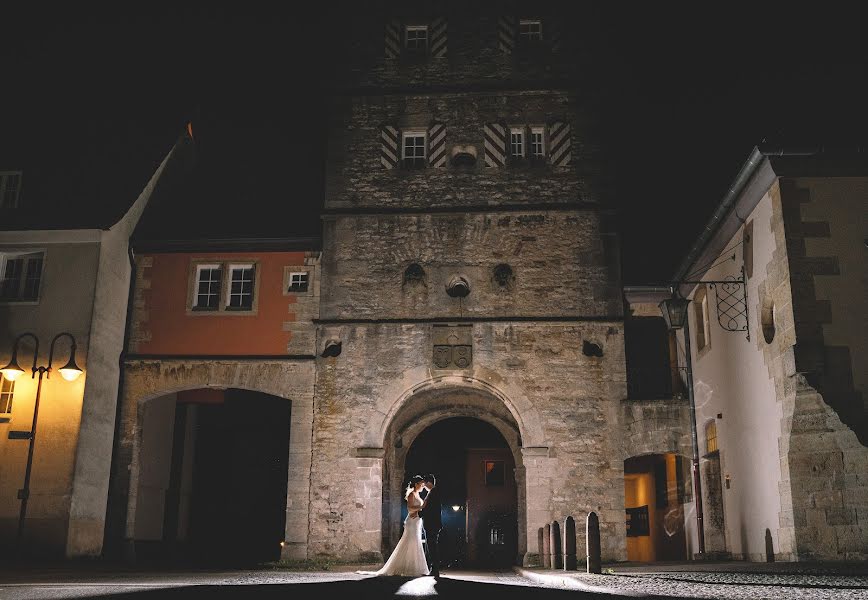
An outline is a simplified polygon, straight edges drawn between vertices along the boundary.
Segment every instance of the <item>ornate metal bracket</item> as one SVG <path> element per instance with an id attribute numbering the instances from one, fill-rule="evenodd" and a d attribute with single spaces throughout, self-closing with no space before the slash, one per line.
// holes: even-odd
<path id="1" fill-rule="evenodd" d="M 737 332 L 746 332 L 746 339 L 750 341 L 748 302 L 747 290 L 743 266 L 739 277 L 729 276 L 723 280 L 701 281 L 683 281 L 678 283 L 701 284 L 707 285 L 715 291 L 718 322 L 724 331 Z"/>

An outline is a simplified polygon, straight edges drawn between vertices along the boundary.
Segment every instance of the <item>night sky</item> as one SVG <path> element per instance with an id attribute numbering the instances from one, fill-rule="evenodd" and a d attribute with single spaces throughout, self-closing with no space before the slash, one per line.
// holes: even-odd
<path id="1" fill-rule="evenodd" d="M 114 3 L 90 11 L 83 5 L 20 12 L 4 10 L 4 32 L 0 45 L 5 63 L 0 104 L 0 169 L 26 165 L 25 186 L 35 210 L 113 203 L 117 197 L 135 196 L 191 117 L 197 125 L 197 151 L 210 155 L 210 191 L 195 211 L 178 211 L 178 221 L 206 233 L 211 226 L 202 209 L 219 209 L 228 197 L 258 200 L 264 210 L 236 211 L 232 218 L 244 235 L 256 235 L 259 224 L 286 234 L 318 234 L 317 212 L 322 200 L 324 118 L 319 109 L 335 60 L 326 41 L 334 23 L 344 14 L 339 3 L 329 1 L 327 9 L 296 7 L 281 14 L 236 3 L 235 8 L 158 6 Z M 624 284 L 651 283 L 668 279 L 755 145 L 864 146 L 868 108 L 864 28 L 854 14 L 823 7 L 823 12 L 783 4 L 776 8 L 723 4 L 716 13 L 692 3 L 606 3 L 593 11 L 608 42 L 599 57 L 608 109 L 602 117 L 608 156 L 614 162 L 622 236 Z M 43 165 L 43 189 L 33 180 L 38 165 Z"/>

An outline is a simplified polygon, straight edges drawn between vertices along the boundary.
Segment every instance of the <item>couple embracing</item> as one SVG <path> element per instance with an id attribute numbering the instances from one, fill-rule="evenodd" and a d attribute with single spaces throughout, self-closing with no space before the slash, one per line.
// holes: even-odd
<path id="1" fill-rule="evenodd" d="M 430 474 L 425 476 L 417 475 L 410 480 L 404 496 L 408 509 L 408 514 L 404 522 L 404 531 L 395 549 L 385 564 L 376 574 L 414 577 L 428 575 L 439 577 L 438 540 L 441 528 L 441 505 L 434 475 Z M 427 563 L 422 543 L 422 531 L 424 527 L 431 564 L 430 571 Z M 427 490 L 427 494 L 423 500 L 421 494 L 423 489 Z"/>

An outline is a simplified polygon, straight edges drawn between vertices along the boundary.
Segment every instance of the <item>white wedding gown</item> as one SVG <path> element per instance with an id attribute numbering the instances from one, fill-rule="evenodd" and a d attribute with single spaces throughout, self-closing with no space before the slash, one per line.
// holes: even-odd
<path id="1" fill-rule="evenodd" d="M 409 513 L 404 522 L 404 531 L 397 545 L 389 558 L 381 569 L 375 575 L 400 576 L 415 577 L 428 575 L 429 571 L 422 543 L 422 517 L 410 518 Z M 418 494 L 413 492 L 408 499 L 408 508 L 413 509 L 422 506 L 422 501 Z"/>

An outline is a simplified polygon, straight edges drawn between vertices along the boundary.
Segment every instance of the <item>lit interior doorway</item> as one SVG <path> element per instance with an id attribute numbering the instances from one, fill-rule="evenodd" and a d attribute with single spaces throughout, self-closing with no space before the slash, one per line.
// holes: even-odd
<path id="1" fill-rule="evenodd" d="M 439 543 L 442 568 L 463 568 L 472 567 L 487 568 L 508 567 L 514 563 L 517 552 L 517 489 L 514 471 L 515 467 L 513 455 L 505 439 L 495 427 L 481 420 L 467 417 L 453 417 L 438 422 L 425 429 L 414 441 L 407 454 L 405 465 L 405 481 L 416 474 L 435 473 L 441 494 L 441 512 L 443 527 Z M 407 514 L 403 506 L 402 519 Z"/>
<path id="2" fill-rule="evenodd" d="M 687 556 L 685 529 L 685 504 L 690 503 L 689 460 L 672 453 L 639 456 L 626 460 L 624 464 L 625 502 L 627 530 L 627 557 L 629 561 L 648 562 L 685 560 Z"/>
<path id="3" fill-rule="evenodd" d="M 289 400 L 258 392 L 236 389 L 219 390 L 210 388 L 179 392 L 150 400 L 143 407 L 138 479 L 134 520 L 134 537 L 137 557 L 199 563 L 253 564 L 279 559 L 285 529 L 291 404 Z"/>

